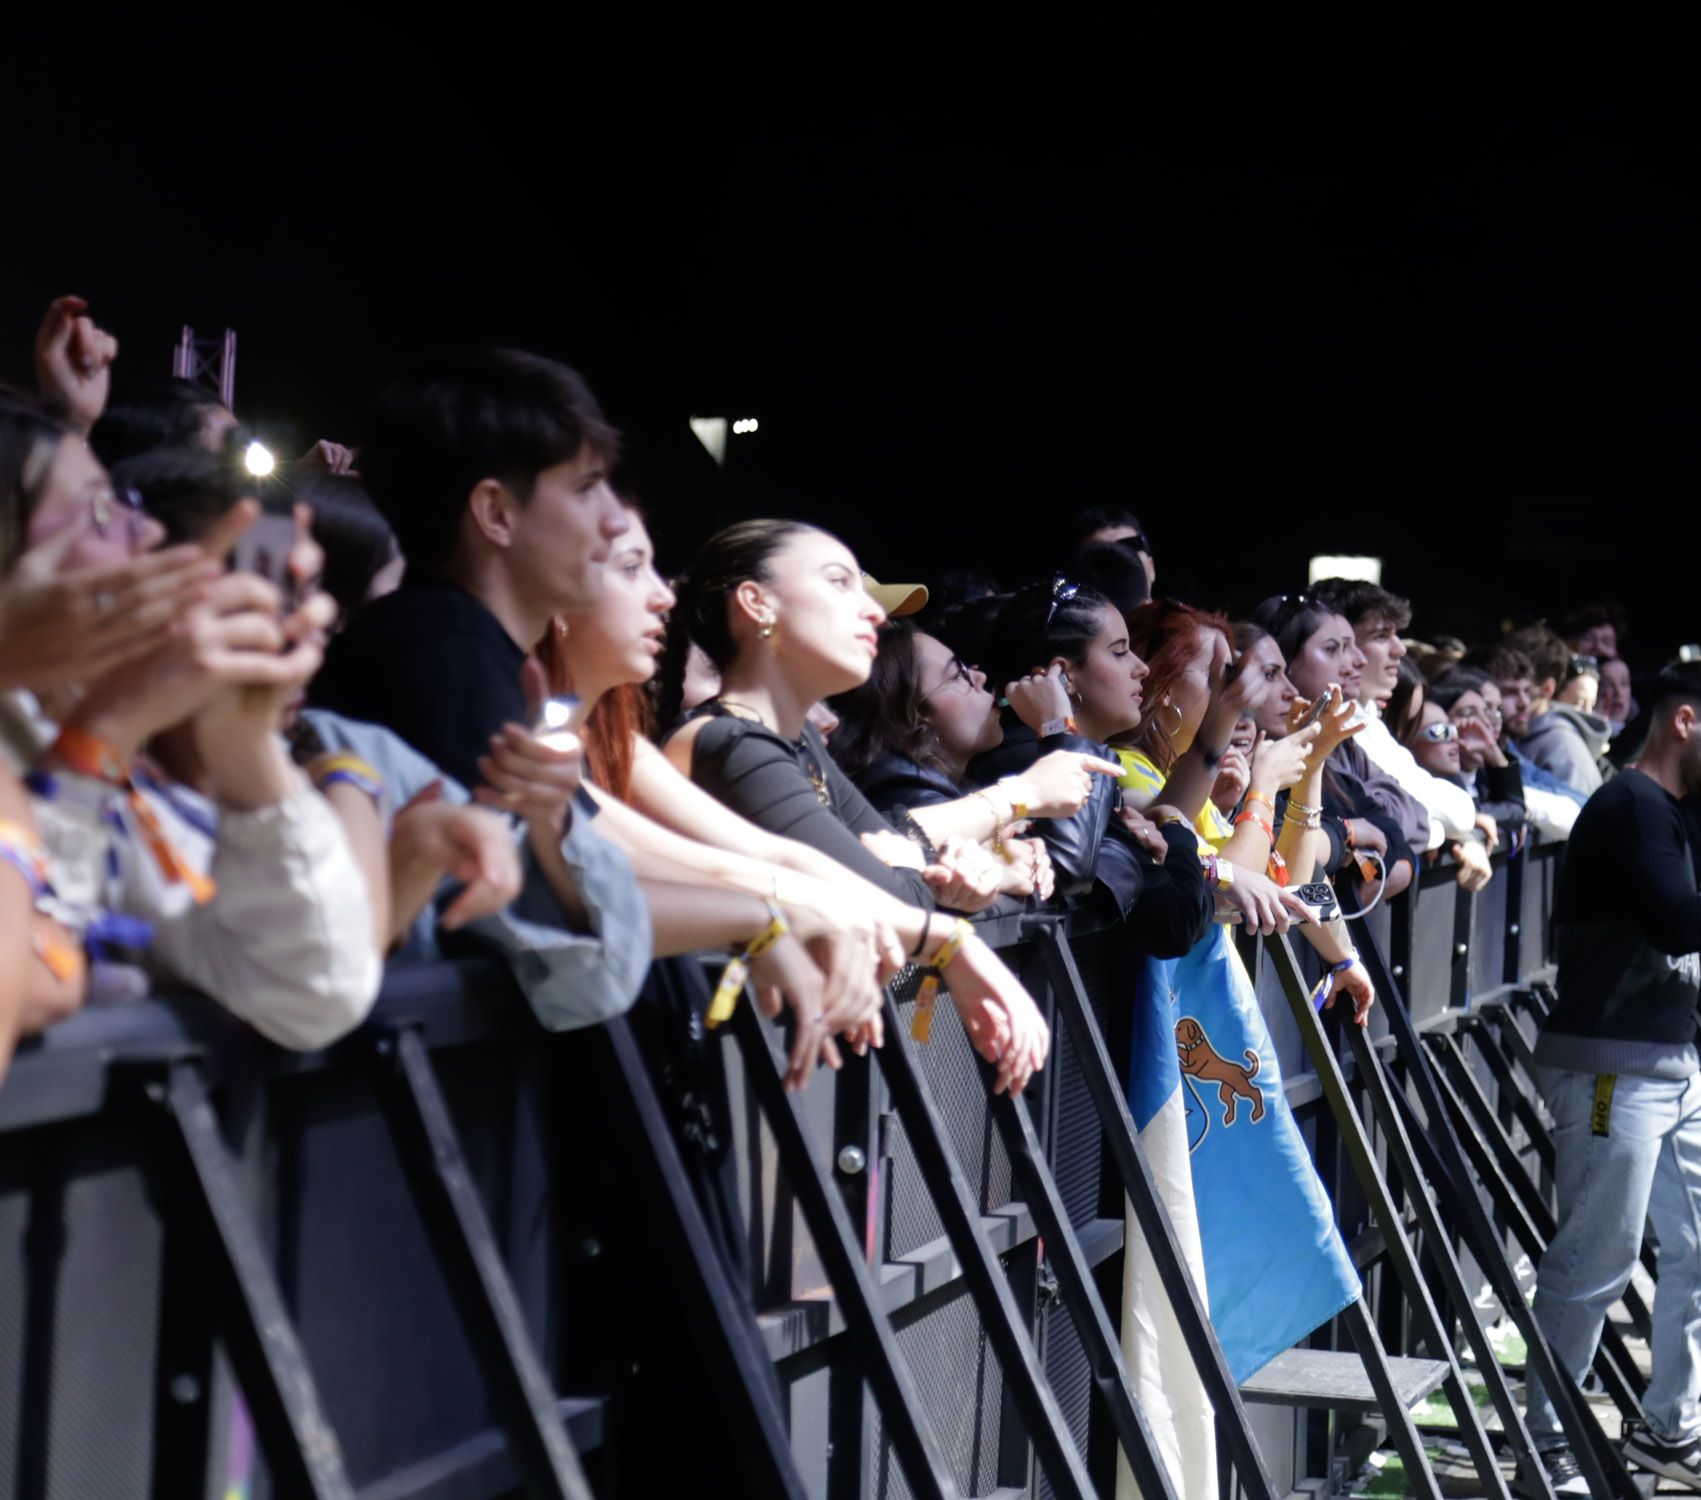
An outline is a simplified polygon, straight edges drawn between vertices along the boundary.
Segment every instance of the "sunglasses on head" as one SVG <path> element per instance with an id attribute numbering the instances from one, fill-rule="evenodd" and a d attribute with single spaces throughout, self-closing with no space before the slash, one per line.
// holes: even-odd
<path id="1" fill-rule="evenodd" d="M 1077 596 L 1080 586 L 1067 580 L 1063 574 L 1059 573 L 1054 575 L 1051 586 L 1050 604 L 1042 630 L 1048 627 L 1061 604 L 1071 601 Z"/>

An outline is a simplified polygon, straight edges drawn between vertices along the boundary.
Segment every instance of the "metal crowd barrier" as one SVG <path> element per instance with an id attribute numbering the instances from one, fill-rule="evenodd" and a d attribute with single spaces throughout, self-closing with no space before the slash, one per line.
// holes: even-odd
<path id="1" fill-rule="evenodd" d="M 1105 1495 L 1122 1451 L 1149 1497 L 1171 1493 L 1123 1371 L 1117 1335 L 1125 1204 L 1131 1202 L 1218 1412 L 1225 1492 L 1275 1497 L 1318 1486 L 1392 1436 L 1418 1493 L 1439 1493 L 1406 1408 L 1420 1366 L 1450 1399 L 1488 1493 L 1506 1493 L 1452 1350 L 1462 1332 L 1516 1458 L 1528 1439 L 1470 1305 L 1486 1283 L 1545 1359 L 1510 1263 L 1544 1244 L 1544 1116 L 1526 1081 L 1529 1021 L 1543 1006 L 1556 847 L 1507 858 L 1475 898 L 1441 869 L 1357 926 L 1381 999 L 1369 1034 L 1319 1021 L 1306 996 L 1310 950 L 1275 940 L 1247 952 L 1288 1090 L 1367 1286 L 1365 1300 L 1311 1340 L 1317 1350 L 1356 1349 L 1364 1370 L 1354 1390 L 1236 1391 L 1181 1261 L 1128 1120 L 1121 1087 L 1131 960 L 1119 933 L 1074 914 L 1002 918 L 982 928 L 1051 1013 L 1053 1059 L 1024 1100 L 995 1099 L 959 1025 L 943 1016 L 925 1047 L 905 1041 L 913 982 L 892 987 L 885 1049 L 787 1097 L 775 1072 L 780 1036 L 745 1003 L 724 1035 L 740 1255 L 728 1255 L 671 1095 L 628 1021 L 559 1037 L 541 1032 L 497 970 L 473 962 L 393 972 L 371 1023 L 338 1047 L 309 1058 L 278 1053 L 198 999 L 89 1010 L 19 1052 L 0 1105 L 0 1496 L 67 1497 L 315 1495 L 381 1500 L 654 1494 L 688 1476 L 698 1494 L 852 1497 Z M 1608 1494 L 1635 1493 L 1573 1388 L 1556 1378 L 1575 1440 Z M 1630 1401 L 1628 1357 L 1607 1349 L 1601 1368 Z"/>

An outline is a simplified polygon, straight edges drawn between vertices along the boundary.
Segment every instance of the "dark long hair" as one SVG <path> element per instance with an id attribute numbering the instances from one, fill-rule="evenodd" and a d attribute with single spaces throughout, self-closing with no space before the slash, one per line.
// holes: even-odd
<path id="1" fill-rule="evenodd" d="M 736 653 L 729 620 L 730 603 L 739 585 L 748 580 L 769 581 L 769 561 L 792 537 L 818 529 L 800 521 L 756 519 L 739 522 L 718 532 L 703 544 L 691 566 L 675 587 L 679 600 L 669 616 L 664 650 L 657 679 L 657 723 L 665 731 L 679 716 L 689 646 L 695 640 L 724 675 Z"/>
<path id="2" fill-rule="evenodd" d="M 1035 582 L 1018 589 L 1003 605 L 986 636 L 982 661 L 978 664 L 997 687 L 1040 669 L 1056 657 L 1079 666 L 1099 631 L 1101 611 L 1113 607 L 1105 596 L 1082 584 L 1071 598 L 1054 601 L 1054 581 Z"/>
<path id="3" fill-rule="evenodd" d="M 29 524 L 40 499 L 42 487 L 65 433 L 64 426 L 33 398 L 0 385 L 0 577 L 9 572 L 23 552 Z"/>
<path id="4" fill-rule="evenodd" d="M 91 447 L 109 470 L 121 462 L 161 448 L 200 447 L 210 418 L 226 409 L 220 397 L 185 379 L 171 378 L 136 383 L 117 390 L 109 402 L 90 436 Z"/>
<path id="5" fill-rule="evenodd" d="M 1339 613 L 1333 606 L 1307 593 L 1268 597 L 1251 612 L 1250 621 L 1275 641 L 1286 662 L 1291 664 L 1307 640 L 1331 617 Z"/>
<path id="6" fill-rule="evenodd" d="M 1482 688 L 1495 680 L 1486 672 L 1474 667 L 1456 666 L 1431 683 L 1427 689 L 1428 701 L 1435 703 L 1449 713 L 1460 698 L 1467 692 L 1476 691 L 1480 693 Z"/>
<path id="7" fill-rule="evenodd" d="M 400 553 L 395 533 L 356 476 L 318 473 L 296 479 L 295 498 L 311 507 L 313 536 L 325 552 L 325 565 L 320 586 L 336 600 L 341 618 L 348 618 L 365 602 L 374 578 Z"/>
<path id="8" fill-rule="evenodd" d="M 875 661 L 868 681 L 830 700 L 841 722 L 832 739 L 832 755 L 847 774 L 860 772 L 882 755 L 895 755 L 949 775 L 950 771 L 937 735 L 928 720 L 916 647 L 916 631 L 906 620 L 883 626 Z"/>

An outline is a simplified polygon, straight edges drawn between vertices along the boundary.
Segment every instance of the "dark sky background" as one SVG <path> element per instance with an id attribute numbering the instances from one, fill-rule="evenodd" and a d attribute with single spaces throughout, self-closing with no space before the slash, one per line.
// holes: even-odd
<path id="1" fill-rule="evenodd" d="M 597 51 L 471 19 L 398 28 L 306 5 L 270 47 L 233 42 L 228 14 L 187 10 L 18 40 L 0 64 L 10 184 L 0 248 L 0 370 L 21 378 L 40 305 L 62 290 L 83 292 L 123 344 L 121 370 L 165 374 L 179 325 L 238 330 L 240 413 L 287 443 L 357 438 L 364 406 L 384 375 L 419 349 L 465 340 L 514 342 L 579 365 L 630 439 L 630 477 L 651 506 L 670 566 L 720 521 L 758 512 L 804 515 L 840 531 L 881 577 L 914 578 L 971 565 L 1015 581 L 1050 567 L 1062 520 L 1095 500 L 1133 504 L 1157 543 L 1161 590 L 1232 609 L 1297 586 L 1313 551 L 1376 552 L 1388 583 L 1418 600 L 1416 628 L 1476 634 L 1603 595 L 1630 607 L 1635 659 L 1697 637 L 1701 196 L 1693 91 L 1679 75 L 1461 79 L 1433 69 L 1302 78 L 1277 67 L 1093 69 L 1089 41 L 1070 64 L 940 72 L 835 85 L 768 66 L 734 75 L 706 57 L 684 80 L 660 76 L 641 38 Z M 719 471 L 688 431 L 690 414 L 758 417 Z"/>

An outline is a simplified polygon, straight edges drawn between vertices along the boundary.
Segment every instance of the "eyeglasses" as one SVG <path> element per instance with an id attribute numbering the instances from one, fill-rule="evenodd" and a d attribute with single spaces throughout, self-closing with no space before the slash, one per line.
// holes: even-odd
<path id="1" fill-rule="evenodd" d="M 1432 743 L 1442 744 L 1455 741 L 1460 737 L 1457 725 L 1451 722 L 1443 721 L 1425 727 L 1419 732 L 1422 738 Z"/>
<path id="2" fill-rule="evenodd" d="M 1051 586 L 1051 601 L 1042 630 L 1048 627 L 1060 605 L 1069 602 L 1077 596 L 1080 586 L 1067 580 L 1063 574 L 1059 573 L 1054 575 Z"/>
<path id="3" fill-rule="evenodd" d="M 932 696 L 960 686 L 972 688 L 974 684 L 971 667 L 953 656 L 945 678 L 921 697 L 919 702 L 925 705 Z"/>

